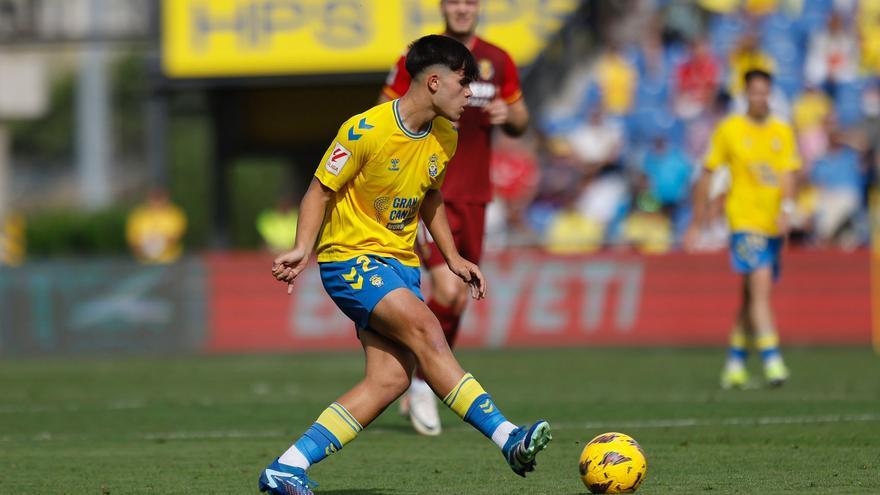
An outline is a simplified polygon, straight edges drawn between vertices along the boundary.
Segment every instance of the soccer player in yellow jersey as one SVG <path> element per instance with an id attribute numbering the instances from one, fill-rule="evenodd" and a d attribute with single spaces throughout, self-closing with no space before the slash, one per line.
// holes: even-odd
<path id="1" fill-rule="evenodd" d="M 407 54 L 406 68 L 413 80 L 408 92 L 399 99 L 379 105 L 346 121 L 327 151 L 301 204 L 294 249 L 276 258 L 272 270 L 275 279 L 291 284 L 305 267 L 315 244 L 323 286 L 340 309 L 354 321 L 366 358 L 365 378 L 331 404 L 293 445 L 260 474 L 259 490 L 288 495 L 312 494 L 313 482 L 305 475 L 308 467 L 342 448 L 408 388 L 414 366 L 418 363 L 434 393 L 453 411 L 495 443 L 514 472 L 522 476 L 535 468 L 535 457 L 551 439 L 549 423 L 542 420 L 521 428 L 509 423 L 473 375 L 464 371 L 452 354 L 438 320 L 424 302 L 419 287 L 419 260 L 413 249 L 419 217 L 430 231 L 450 270 L 470 286 L 472 298 L 483 299 L 486 288 L 480 268 L 458 255 L 445 214 L 441 190 L 446 165 L 455 153 L 458 133 L 450 122 L 459 119 L 470 96 L 469 82 L 477 75 L 477 64 L 465 46 L 449 37 L 431 35 L 415 41 Z"/>
<path id="2" fill-rule="evenodd" d="M 744 75 L 748 106 L 746 114 L 728 115 L 715 130 L 704 163 L 705 170 L 695 188 L 694 218 L 685 238 L 686 248 L 694 245 L 700 228 L 705 225 L 708 199 L 708 188 L 711 172 L 723 166 L 729 167 L 731 182 L 726 201 L 726 212 L 731 233 L 730 250 L 733 269 L 743 275 L 742 301 L 738 317 L 731 336 L 728 360 L 722 373 L 721 384 L 724 388 L 743 387 L 748 381 L 745 365 L 749 344 L 753 344 L 762 355 L 766 382 L 772 386 L 780 386 L 788 377 L 789 373 L 782 359 L 771 304 L 773 282 L 779 274 L 781 249 L 788 230 L 789 217 L 794 211 L 794 175 L 801 166 L 792 127 L 770 114 L 768 102 L 772 83 L 771 74 L 760 70 L 751 70 Z"/>

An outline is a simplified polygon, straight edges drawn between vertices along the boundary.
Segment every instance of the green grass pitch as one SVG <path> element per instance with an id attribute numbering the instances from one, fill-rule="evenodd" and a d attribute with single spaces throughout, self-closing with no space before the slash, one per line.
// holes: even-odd
<path id="1" fill-rule="evenodd" d="M 880 358 L 864 348 L 790 349 L 785 353 L 794 377 L 784 388 L 720 391 L 716 379 L 724 356 L 721 349 L 617 349 L 466 351 L 458 353 L 465 368 L 475 374 L 510 420 L 520 423 L 546 417 L 553 426 L 554 441 L 539 458 L 537 471 L 523 480 L 509 470 L 495 446 L 448 411 L 442 410 L 445 432 L 437 439 L 416 436 L 394 406 L 342 451 L 309 471 L 320 484 L 317 494 L 354 495 L 403 494 L 500 494 L 523 493 L 572 495 L 587 492 L 576 474 L 578 456 L 586 440 L 605 431 L 622 431 L 635 437 L 647 452 L 649 467 L 642 494 L 817 493 L 880 493 Z M 361 376 L 363 363 L 360 353 L 302 355 L 152 358 L 8 359 L 0 363 L 0 494 L 89 494 L 256 493 L 257 474 L 315 419 L 322 409 Z"/>

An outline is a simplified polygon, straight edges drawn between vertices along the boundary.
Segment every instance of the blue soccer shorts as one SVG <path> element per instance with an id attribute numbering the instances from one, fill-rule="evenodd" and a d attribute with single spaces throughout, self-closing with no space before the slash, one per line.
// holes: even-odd
<path id="1" fill-rule="evenodd" d="M 321 278 L 325 289 L 335 303 L 355 324 L 358 329 L 367 329 L 372 311 L 385 295 L 398 288 L 408 288 L 420 299 L 424 301 L 420 288 L 420 268 L 404 265 L 394 258 L 371 255 L 362 255 L 349 260 L 338 262 L 325 262 L 319 263 Z"/>
<path id="2" fill-rule="evenodd" d="M 781 268 L 781 250 L 784 240 L 780 237 L 771 237 L 745 232 L 733 232 L 730 239 L 730 249 L 732 266 L 735 271 L 742 274 L 747 274 L 766 266 L 772 266 L 774 280 L 778 278 Z"/>

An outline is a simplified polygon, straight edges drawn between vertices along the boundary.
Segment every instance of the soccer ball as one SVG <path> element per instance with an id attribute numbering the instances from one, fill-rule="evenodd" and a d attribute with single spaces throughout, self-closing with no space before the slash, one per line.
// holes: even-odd
<path id="1" fill-rule="evenodd" d="M 647 463 L 643 450 L 633 438 L 625 434 L 614 432 L 608 432 L 595 437 L 586 445 L 581 454 L 579 462 L 579 471 L 581 479 L 591 493 L 597 494 L 612 493 L 632 493 L 636 491 L 646 476 Z"/>

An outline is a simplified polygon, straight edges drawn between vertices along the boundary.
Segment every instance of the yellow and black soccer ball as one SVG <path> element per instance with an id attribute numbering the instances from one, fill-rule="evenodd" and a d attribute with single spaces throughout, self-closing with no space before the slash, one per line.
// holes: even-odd
<path id="1" fill-rule="evenodd" d="M 636 491 L 645 478 L 647 467 L 646 457 L 640 445 L 630 436 L 616 432 L 610 432 L 596 436 L 586 445 L 581 454 L 579 462 L 579 472 L 582 480 L 591 493 L 602 494 L 632 493 Z"/>

